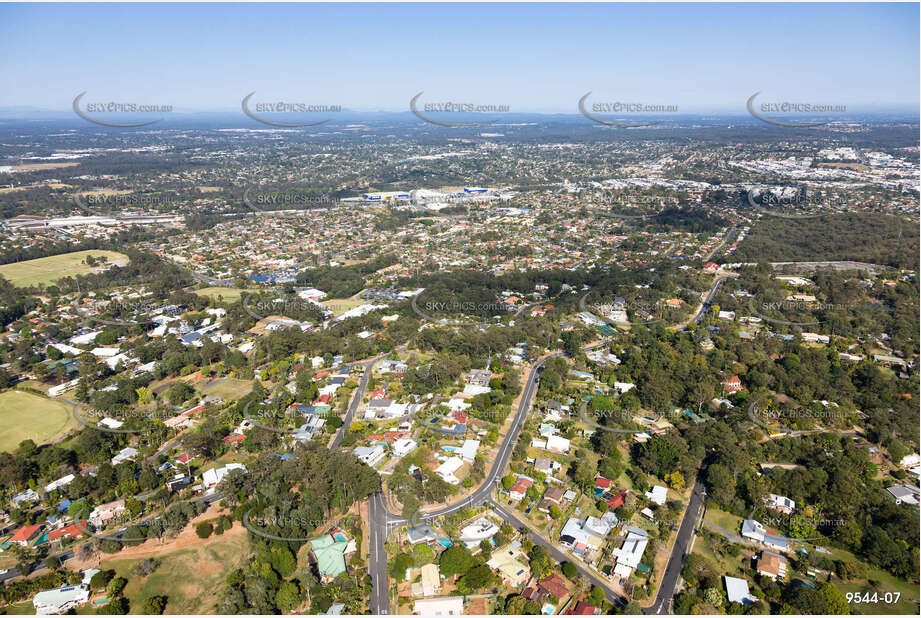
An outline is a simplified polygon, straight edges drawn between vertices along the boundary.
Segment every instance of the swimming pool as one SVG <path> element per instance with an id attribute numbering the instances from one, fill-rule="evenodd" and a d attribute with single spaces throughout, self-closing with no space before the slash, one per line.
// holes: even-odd
<path id="1" fill-rule="evenodd" d="M 443 547 L 448 548 L 452 546 L 452 542 L 449 539 L 441 537 L 437 539 L 438 543 L 442 545 Z"/>

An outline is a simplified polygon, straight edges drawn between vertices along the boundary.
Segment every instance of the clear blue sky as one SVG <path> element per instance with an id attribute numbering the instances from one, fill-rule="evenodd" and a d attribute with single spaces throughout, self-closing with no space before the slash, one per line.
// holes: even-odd
<path id="1" fill-rule="evenodd" d="M 510 105 L 512 111 L 576 112 L 576 100 L 591 89 L 592 100 L 672 104 L 684 111 L 743 111 L 746 98 L 758 90 L 764 99 L 844 105 L 851 109 L 898 105 L 918 108 L 919 86 L 919 4 L 672 4 L 666 5 L 526 4 L 159 4 L 0 4 L 0 106 L 29 106 L 66 111 L 77 94 L 88 90 L 90 100 L 172 104 L 176 109 L 236 111 L 243 96 L 257 90 L 254 100 L 338 104 L 357 110 L 407 110 L 409 98 L 424 89 L 426 101 L 456 101 Z"/>

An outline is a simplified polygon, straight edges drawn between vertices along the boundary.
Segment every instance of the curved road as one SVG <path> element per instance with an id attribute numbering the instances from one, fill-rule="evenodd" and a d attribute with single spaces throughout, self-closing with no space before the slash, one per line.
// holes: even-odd
<path id="1" fill-rule="evenodd" d="M 456 504 L 432 511 L 421 513 L 418 519 L 420 523 L 432 520 L 438 517 L 451 514 L 466 507 L 482 504 L 488 501 L 492 488 L 499 480 L 517 441 L 537 389 L 539 376 L 547 360 L 564 355 L 560 352 L 548 356 L 537 362 L 532 369 L 523 390 L 517 412 L 507 435 L 497 454 L 493 466 L 481 485 L 467 498 Z M 386 570 L 387 562 L 386 552 L 384 546 L 389 533 L 393 528 L 410 523 L 405 519 L 386 510 L 382 493 L 371 495 L 369 502 L 370 552 L 370 568 L 372 580 L 372 589 L 370 608 L 372 614 L 389 614 L 389 592 L 390 588 Z"/>

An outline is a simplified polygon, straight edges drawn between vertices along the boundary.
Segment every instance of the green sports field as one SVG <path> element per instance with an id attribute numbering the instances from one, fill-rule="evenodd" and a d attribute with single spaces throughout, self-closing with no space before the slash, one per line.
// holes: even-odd
<path id="1" fill-rule="evenodd" d="M 68 429 L 76 424 L 71 412 L 71 407 L 61 402 L 30 393 L 14 390 L 0 393 L 0 451 L 13 451 L 22 440 L 31 439 L 38 445 L 47 443 L 63 435 Z"/>
<path id="2" fill-rule="evenodd" d="M 19 287 L 27 287 L 39 284 L 49 284 L 63 277 L 87 274 L 95 269 L 84 263 L 87 256 L 91 255 L 95 258 L 106 256 L 108 263 L 128 264 L 128 257 L 118 252 L 101 250 L 87 250 L 8 264 L 0 266 L 0 274 L 13 284 Z"/>

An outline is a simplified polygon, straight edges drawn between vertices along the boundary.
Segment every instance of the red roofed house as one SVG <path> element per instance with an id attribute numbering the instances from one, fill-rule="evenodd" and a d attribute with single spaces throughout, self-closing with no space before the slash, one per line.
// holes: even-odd
<path id="1" fill-rule="evenodd" d="M 570 611 L 571 615 L 594 615 L 597 608 L 584 602 L 585 601 L 579 601 L 571 612 Z"/>
<path id="2" fill-rule="evenodd" d="M 83 520 L 65 527 L 49 532 L 48 539 L 50 541 L 54 541 L 65 537 L 70 538 L 78 538 L 84 535 L 87 524 L 87 520 Z"/>
<path id="3" fill-rule="evenodd" d="M 601 476 L 595 477 L 595 483 L 596 487 L 603 489 L 608 489 L 611 485 L 611 481 Z"/>
<path id="4" fill-rule="evenodd" d="M 40 524 L 22 526 L 9 540 L 10 543 L 17 543 L 22 546 L 26 546 L 40 534 L 42 527 Z"/>
<path id="5" fill-rule="evenodd" d="M 719 265 L 711 261 L 710 261 L 705 264 L 704 263 L 703 269 L 708 272 L 715 272 L 719 270 Z"/>
<path id="6" fill-rule="evenodd" d="M 729 394 L 733 394 L 743 389 L 742 384 L 740 378 L 736 375 L 724 380 L 722 383 L 724 390 Z"/>
<path id="7" fill-rule="evenodd" d="M 510 497 L 514 500 L 520 500 L 524 498 L 527 491 L 533 484 L 533 480 L 523 477 L 519 477 L 512 486 L 509 491 Z"/>
<path id="8" fill-rule="evenodd" d="M 239 434 L 232 434 L 234 435 L 229 435 L 223 438 L 221 442 L 235 446 L 241 444 L 245 439 L 245 435 Z"/>
<path id="9" fill-rule="evenodd" d="M 607 507 L 614 509 L 622 507 L 625 503 L 625 500 L 627 495 L 627 491 L 622 491 L 617 494 L 610 497 L 606 500 Z"/>
<path id="10" fill-rule="evenodd" d="M 554 597 L 560 600 L 564 599 L 568 596 L 569 592 L 568 588 L 560 576 L 556 574 L 554 574 L 538 582 L 538 587 L 541 591 Z"/>
<path id="11" fill-rule="evenodd" d="M 187 453 L 183 453 L 177 457 L 175 461 L 182 464 L 188 464 L 193 458 L 192 454 Z"/>

